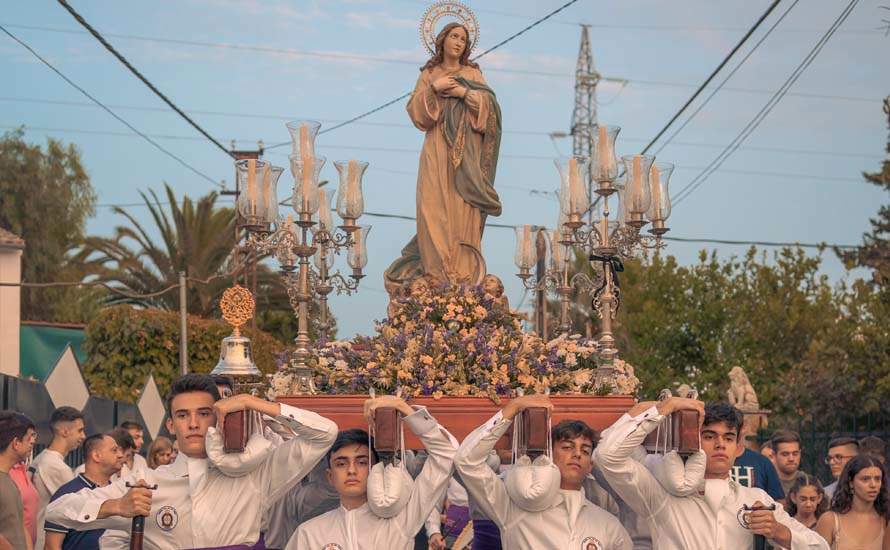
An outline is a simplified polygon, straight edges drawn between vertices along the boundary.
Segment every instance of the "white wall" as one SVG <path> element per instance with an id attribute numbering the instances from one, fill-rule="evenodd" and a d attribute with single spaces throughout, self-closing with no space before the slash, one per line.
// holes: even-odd
<path id="1" fill-rule="evenodd" d="M 1 286 L 0 291 L 0 351 L 0 373 L 16 376 L 20 375 L 20 320 L 21 308 L 20 304 L 21 288 L 15 287 Z M 21 283 L 21 259 L 23 251 L 19 248 L 6 247 L 0 244 L 0 282 L 6 282 Z"/>

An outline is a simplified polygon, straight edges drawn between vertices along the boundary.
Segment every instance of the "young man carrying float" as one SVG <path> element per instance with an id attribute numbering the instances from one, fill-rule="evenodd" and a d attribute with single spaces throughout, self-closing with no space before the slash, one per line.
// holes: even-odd
<path id="1" fill-rule="evenodd" d="M 713 403 L 706 406 L 700 401 L 675 397 L 658 403 L 642 403 L 610 428 L 596 450 L 595 461 L 612 488 L 639 514 L 649 522 L 655 549 L 663 550 L 741 550 L 753 548 L 755 535 L 762 535 L 775 547 L 793 550 L 829 550 L 825 540 L 793 519 L 778 504 L 775 510 L 749 510 L 777 504 L 761 489 L 743 487 L 730 479 L 730 473 L 741 442 L 738 436 L 742 425 L 742 414 L 728 403 Z M 697 410 L 703 421 L 701 432 L 701 445 L 707 459 L 704 490 L 685 497 L 675 496 L 666 491 L 645 466 L 631 459 L 631 454 L 656 427 L 665 416 L 680 410 Z"/>
<path id="2" fill-rule="evenodd" d="M 378 517 L 369 507 L 367 487 L 369 475 L 375 454 L 369 443 L 368 432 L 356 429 L 340 432 L 328 455 L 328 479 L 340 496 L 340 507 L 301 524 L 287 545 L 287 550 L 408 550 L 414 547 L 414 538 L 435 506 L 443 497 L 452 473 L 452 462 L 455 450 L 447 434 L 424 407 L 415 409 L 396 396 L 382 396 L 365 402 L 365 414 L 371 424 L 375 410 L 382 408 L 396 408 L 403 416 L 403 421 L 423 443 L 429 456 L 414 483 L 406 503 L 397 514 L 389 518 Z"/>
<path id="3" fill-rule="evenodd" d="M 104 487 L 66 495 L 51 503 L 47 510 L 47 520 L 64 527 L 81 530 L 99 528 L 130 531 L 130 518 L 137 515 L 146 516 L 144 542 L 145 548 L 167 549 L 172 548 L 250 548 L 260 540 L 260 516 L 266 502 L 277 498 L 294 487 L 326 453 L 336 437 L 337 429 L 333 422 L 314 413 L 244 394 L 221 400 L 213 379 L 207 375 L 189 374 L 174 381 L 167 402 L 169 417 L 166 425 L 180 443 L 180 453 L 174 463 L 147 472 L 143 485 L 158 487 L 153 490 L 145 487 L 127 488 L 123 479 Z M 297 436 L 272 450 L 257 469 L 240 477 L 228 477 L 215 468 L 208 468 L 204 435 L 223 423 L 226 414 L 242 410 L 254 411 L 274 418 L 294 431 Z"/>
<path id="4" fill-rule="evenodd" d="M 519 413 L 528 408 L 540 407 L 552 409 L 552 403 L 547 395 L 530 395 L 514 399 L 487 422 L 470 434 L 462 443 L 455 457 L 455 465 L 469 494 L 477 503 L 483 513 L 497 524 L 501 532 L 503 548 L 513 550 L 537 550 L 548 548 L 567 550 L 631 550 L 632 544 L 627 532 L 613 515 L 587 500 L 581 487 L 592 468 L 592 455 L 596 442 L 596 433 L 581 421 L 564 421 L 552 429 L 553 461 L 560 474 L 560 494 L 548 508 L 537 512 L 527 511 L 513 502 L 504 483 L 485 462 L 488 455 Z"/>

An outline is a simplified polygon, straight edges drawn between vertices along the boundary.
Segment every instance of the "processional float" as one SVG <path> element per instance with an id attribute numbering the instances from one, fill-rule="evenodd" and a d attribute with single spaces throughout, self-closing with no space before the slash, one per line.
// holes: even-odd
<path id="1" fill-rule="evenodd" d="M 507 433 L 496 446 L 506 450 L 520 443 L 530 454 L 546 447 L 550 424 L 565 419 L 579 419 L 598 430 L 604 429 L 635 404 L 634 396 L 614 391 L 618 356 L 612 327 L 620 306 L 619 274 L 623 269 L 623 260 L 647 249 L 662 249 L 671 207 L 668 186 L 674 165 L 655 161 L 652 155 L 616 156 L 615 149 L 620 127 L 596 125 L 591 158 L 576 156 L 556 162 L 561 182 L 558 226 L 547 234 L 546 258 L 537 258 L 535 239 L 541 227 L 526 225 L 518 227 L 515 261 L 525 288 L 555 291 L 560 303 L 559 341 L 572 350 L 569 310 L 575 289 L 589 293 L 602 329 L 594 345 L 596 368 L 578 374 L 586 391 L 551 393 L 553 413 L 530 412 L 519 418 L 521 442 L 512 441 L 513 433 Z M 356 160 L 334 162 L 340 179 L 335 209 L 343 223 L 334 226 L 331 204 L 332 195 L 319 182 L 325 158 L 316 154 L 315 140 L 321 124 L 311 121 L 296 121 L 286 124 L 291 137 L 290 171 L 294 179 L 291 201 L 294 213 L 281 217 L 276 184 L 284 169 L 259 158 L 236 161 L 237 205 L 239 223 L 245 235 L 241 247 L 258 257 L 275 256 L 298 322 L 298 335 L 286 364 L 272 378 L 275 400 L 313 411 L 336 422 L 341 429 L 369 427 L 361 408 L 368 394 L 320 393 L 316 388 L 319 374 L 311 358 L 325 343 L 329 327 L 326 300 L 329 293 L 349 294 L 357 290 L 368 260 L 367 238 L 370 227 L 357 224 L 364 211 L 362 179 L 369 163 Z M 499 410 L 516 392 L 502 393 L 495 398 L 424 391 L 411 396 L 411 403 L 424 406 L 459 440 Z M 236 377 L 239 391 L 255 389 L 260 374 L 251 357 L 250 343 L 237 329 L 248 319 L 230 312 L 226 319 L 235 327 L 232 335 L 224 340 L 221 359 L 213 373 Z M 434 55 L 439 21 L 457 20 L 466 30 L 469 50 L 477 43 L 479 31 L 475 15 L 463 4 L 448 1 L 436 3 L 425 12 L 421 27 L 422 43 Z M 391 453 L 406 448 L 419 448 L 420 443 L 410 432 L 403 433 L 396 411 L 378 411 L 375 417 L 378 450 Z M 683 413 L 665 421 L 663 446 L 684 451 L 698 449 L 698 418 Z M 227 450 L 242 450 L 248 435 L 246 418 L 226 423 Z M 227 292 L 222 311 L 233 310 L 232 302 L 254 306 L 247 289 L 238 287 Z M 473 328 L 459 318 L 441 319 L 449 334 Z M 335 258 L 345 250 L 351 272 L 346 277 L 334 269 Z M 588 259 L 589 273 L 571 273 L 576 253 Z M 550 267 L 536 278 L 530 271 L 539 259 Z M 535 388 L 549 390 L 549 376 L 538 375 Z M 315 320 L 321 342 L 310 341 L 310 322 Z M 310 319 L 310 302 L 321 303 L 318 319 Z M 541 349 L 553 351 L 551 343 L 541 344 Z M 648 234 L 640 233 L 649 224 Z"/>

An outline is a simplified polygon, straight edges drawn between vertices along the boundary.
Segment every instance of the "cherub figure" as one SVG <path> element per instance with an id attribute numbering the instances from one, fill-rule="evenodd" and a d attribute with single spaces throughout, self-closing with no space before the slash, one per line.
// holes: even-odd
<path id="1" fill-rule="evenodd" d="M 500 278 L 492 274 L 487 274 L 483 279 L 482 284 L 482 288 L 486 295 L 486 297 L 489 297 L 493 299 L 495 307 L 502 308 L 506 311 L 509 311 L 509 301 L 505 294 L 505 288 Z"/>

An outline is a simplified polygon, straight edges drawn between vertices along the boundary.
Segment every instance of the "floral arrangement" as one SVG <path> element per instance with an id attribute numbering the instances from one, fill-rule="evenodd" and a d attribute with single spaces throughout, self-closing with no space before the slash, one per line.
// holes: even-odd
<path id="1" fill-rule="evenodd" d="M 319 393 L 340 394 L 366 393 L 372 388 L 381 393 L 393 393 L 400 387 L 403 393 L 415 396 L 486 396 L 496 401 L 521 389 L 526 393 L 581 393 L 634 395 L 639 383 L 631 366 L 617 359 L 614 364 L 615 374 L 611 384 L 597 381 L 594 375 L 596 367 L 596 341 L 575 336 L 562 336 L 546 343 L 536 335 L 524 332 L 516 315 L 510 312 L 502 299 L 489 293 L 481 286 L 469 287 L 425 287 L 393 301 L 387 318 L 376 323 L 376 336 L 357 336 L 354 340 L 327 342 L 312 350 L 310 365 L 316 372 L 315 383 Z M 286 384 L 285 380 L 273 381 L 272 394 L 281 393 Z"/>

